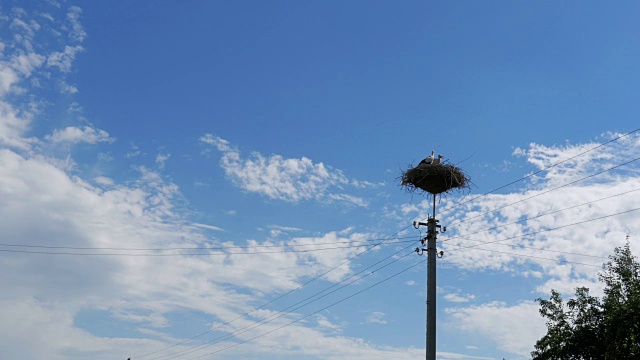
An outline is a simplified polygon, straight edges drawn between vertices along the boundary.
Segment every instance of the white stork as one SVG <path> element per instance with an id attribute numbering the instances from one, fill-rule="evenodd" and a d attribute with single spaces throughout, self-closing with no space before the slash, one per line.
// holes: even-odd
<path id="1" fill-rule="evenodd" d="M 435 152 L 434 153 L 433 149 L 431 155 L 424 159 L 419 163 L 419 165 L 426 164 L 432 164 L 434 160 L 434 156 Z"/>
<path id="2" fill-rule="evenodd" d="M 433 165 L 437 165 L 441 163 L 441 158 L 442 160 L 443 156 L 439 154 L 437 158 L 433 160 L 431 164 Z"/>

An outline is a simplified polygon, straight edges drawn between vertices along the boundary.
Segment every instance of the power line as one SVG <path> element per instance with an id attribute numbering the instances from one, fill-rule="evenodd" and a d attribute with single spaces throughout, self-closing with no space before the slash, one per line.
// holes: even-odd
<path id="1" fill-rule="evenodd" d="M 0 246 L 11 247 L 41 248 L 46 249 L 84 250 L 105 250 L 128 251 L 165 251 L 188 250 L 217 250 L 240 249 L 251 249 L 256 247 L 255 245 L 251 246 L 235 246 L 213 247 L 178 247 L 156 248 L 134 248 L 112 247 L 82 247 L 60 246 L 37 245 L 29 244 L 14 244 L 0 243 Z M 340 244 L 345 244 L 364 243 L 378 241 L 383 241 L 390 240 L 387 238 L 380 238 L 376 239 L 371 239 L 348 241 L 343 241 L 305 244 L 288 244 L 276 245 L 274 244 L 258 245 L 262 248 L 277 248 L 307 246 L 329 245 Z M 397 237 L 393 239 L 407 239 L 413 237 Z"/>
<path id="2" fill-rule="evenodd" d="M 297 287 L 265 303 L 254 309 L 247 312 L 232 320 L 235 321 L 260 309 L 288 295 L 321 278 L 339 268 L 345 265 L 367 252 L 382 244 L 387 240 L 393 238 L 408 228 L 409 228 L 409 224 L 380 242 L 372 245 L 360 252 L 346 259 L 346 260 L 324 272 L 314 277 Z M 140 358 L 155 354 L 169 349 L 195 339 L 213 331 L 215 329 L 210 329 L 191 338 L 174 344 L 156 351 L 137 356 Z"/>
<path id="3" fill-rule="evenodd" d="M 398 275 L 426 261 L 426 259 L 403 270 L 402 271 L 391 276 L 362 290 L 336 302 L 324 308 L 293 321 L 270 331 L 219 350 L 190 359 L 188 360 L 193 360 L 218 353 L 243 344 L 276 331 L 293 324 L 327 309 L 373 287 Z M 537 256 L 498 251 L 491 249 L 486 249 L 475 246 L 463 246 L 453 245 L 460 249 L 451 251 L 460 251 L 467 249 L 475 248 L 476 250 L 489 251 L 496 253 L 502 253 L 517 256 L 552 261 L 560 263 L 567 263 L 595 267 L 600 267 L 601 265 L 588 264 L 572 261 L 547 258 Z M 550 231 L 565 227 L 605 218 L 630 212 L 640 210 L 640 208 L 629 210 L 585 221 L 575 223 L 551 229 L 543 230 L 546 231 Z M 493 242 L 504 241 L 509 239 L 503 239 Z M 533 234 L 534 233 L 529 233 L 524 235 L 524 236 Z M 522 236 L 512 237 L 513 238 L 521 237 Z"/>
<path id="4" fill-rule="evenodd" d="M 394 256 L 412 246 L 414 245 L 410 243 L 410 245 L 402 249 L 371 265 L 333 285 L 306 298 L 280 311 L 280 313 L 290 309 L 295 306 L 305 301 L 315 297 L 344 282 L 358 275 L 376 265 Z M 255 310 L 244 314 L 232 320 L 220 325 L 215 328 L 216 329 L 229 324 L 249 314 Z M 158 359 L 164 357 L 175 355 L 185 352 L 187 350 L 183 350 L 173 354 L 163 356 L 151 359 L 151 360 Z M 201 347 L 221 338 L 216 338 L 204 344 L 197 346 Z M 370 274 L 383 268 L 382 267 L 375 270 Z M 330 293 L 332 293 L 344 287 L 344 285 L 338 289 Z M 394 260 L 394 261 L 387 265 L 389 265 L 398 260 Z M 367 276 L 367 275 L 356 280 L 359 280 Z M 287 312 L 295 311 L 298 308 L 295 309 Z M 302 306 L 307 306 L 310 302 Z M 191 350 L 186 353 L 192 352 Z M 269 320 L 265 319 L 261 321 Z M 238 330 L 245 329 L 242 328 Z M 323 297 L 327 295 L 321 296 Z M 319 299 L 314 300 L 315 301 Z"/>
<path id="5" fill-rule="evenodd" d="M 587 266 L 594 267 L 601 267 L 601 265 L 587 264 L 573 261 L 554 259 L 536 256 L 530 255 L 520 254 L 508 252 L 498 251 L 491 249 L 487 249 L 476 247 L 473 249 L 477 250 L 486 251 L 511 255 L 521 257 L 531 258 L 552 261 L 560 263 L 567 263 Z M 455 249 L 450 251 L 461 251 L 468 250 L 470 247 L 461 247 L 461 249 Z M 453 245 L 456 246 L 458 245 Z"/>
<path id="6" fill-rule="evenodd" d="M 493 210 L 477 215 L 465 219 L 448 225 L 448 227 L 463 223 L 468 221 L 497 211 L 516 204 L 523 202 L 542 195 L 582 181 L 596 176 L 609 171 L 616 169 L 633 162 L 640 160 L 640 157 L 639 157 L 626 162 L 609 168 L 587 176 L 556 187 L 525 198 L 515 202 L 505 205 Z"/>
<path id="7" fill-rule="evenodd" d="M 291 253 L 304 253 L 320 251 L 344 249 L 359 248 L 364 245 L 351 245 L 353 246 L 332 247 L 317 249 L 312 249 L 272 251 L 235 252 L 203 253 L 173 253 L 169 254 L 163 253 L 148 254 L 132 253 L 88 253 L 66 252 L 35 251 L 27 250 L 18 250 L 0 249 L 0 252 L 18 253 L 56 255 L 85 256 L 118 256 L 141 257 L 163 257 L 186 256 L 218 256 L 241 255 L 268 254 Z M 414 242 L 414 240 L 405 240 L 401 241 L 395 241 L 387 242 L 384 244 L 396 244 L 401 243 Z M 309 246 L 316 245 L 314 244 L 309 244 Z M 381 244 L 377 244 L 372 247 L 380 245 Z"/>
<path id="8" fill-rule="evenodd" d="M 267 335 L 274 332 L 294 324 L 321 312 L 343 302 L 360 294 L 393 278 L 398 276 L 407 271 L 427 261 L 424 259 L 384 279 L 373 284 L 368 287 L 357 292 L 333 303 L 325 307 L 314 312 L 299 318 L 295 320 L 284 325 L 249 339 L 240 342 L 219 350 L 196 357 L 187 360 L 193 360 L 216 354 L 246 343 Z"/>
<path id="9" fill-rule="evenodd" d="M 604 143 L 571 157 L 553 164 L 521 178 L 482 194 L 474 197 L 470 199 L 460 202 L 450 207 L 441 210 L 441 214 L 449 211 L 460 206 L 469 202 L 474 201 L 480 198 L 495 192 L 504 188 L 517 183 L 526 179 L 534 176 L 544 171 L 546 171 L 568 161 L 576 158 L 604 146 L 616 141 L 620 139 L 636 132 L 640 131 L 640 128 L 636 129 L 621 135 Z"/>
<path id="10" fill-rule="evenodd" d="M 450 237 L 442 241 L 449 241 L 453 239 L 460 238 L 466 238 L 467 236 L 489 231 L 504 227 L 510 225 L 527 221 L 553 214 L 565 211 L 582 206 L 597 202 L 619 196 L 628 194 L 640 190 L 640 189 L 634 189 L 632 190 L 626 191 L 618 194 L 609 196 L 595 200 L 590 201 L 586 202 L 580 204 L 557 210 L 522 219 L 508 223 L 496 226 L 482 230 L 480 230 L 462 235 L 458 235 Z M 442 234 L 446 237 L 447 235 Z"/>
<path id="11" fill-rule="evenodd" d="M 374 266 L 404 251 L 413 246 L 412 244 L 381 260 L 357 273 L 350 276 L 344 280 L 291 305 L 281 311 L 253 324 L 241 328 L 229 334 L 218 337 L 198 346 L 172 354 L 150 359 L 154 360 L 170 356 L 168 359 L 175 359 L 196 351 L 199 351 L 205 348 L 216 344 L 222 341 L 227 340 L 247 332 L 251 330 L 264 325 L 293 312 L 334 293 L 354 283 L 374 274 L 378 271 L 391 265 L 414 253 L 413 251 L 395 259 L 388 263 L 375 269 L 368 273 L 347 283 L 346 281 L 353 278 Z M 340 284 L 344 284 L 337 288 L 321 296 L 317 296 Z"/>
<path id="12" fill-rule="evenodd" d="M 529 249 L 546 252 L 550 252 L 570 255 L 579 256 L 590 257 L 595 258 L 608 259 L 608 257 L 595 255 L 578 253 L 548 249 L 512 244 L 505 244 L 494 242 L 492 244 L 503 246 L 509 246 L 515 248 Z M 480 240 L 476 240 L 467 238 L 463 238 L 466 240 L 471 241 L 478 243 L 482 242 L 478 247 L 487 243 Z M 458 245 L 450 244 L 450 245 L 463 248 L 467 248 L 468 247 Z"/>
<path id="13" fill-rule="evenodd" d="M 616 213 L 595 218 L 560 226 L 553 228 L 545 229 L 533 232 L 523 234 L 502 239 L 491 241 L 481 243 L 483 244 L 466 246 L 452 245 L 464 248 L 475 248 L 483 245 L 496 243 L 537 234 L 556 230 L 585 223 L 603 219 L 615 216 L 632 212 L 640 210 L 640 208 L 636 208 L 624 211 Z M 446 240 L 442 242 L 443 244 Z"/>
<path id="14" fill-rule="evenodd" d="M 318 313 L 349 299 L 380 284 L 409 270 L 414 267 L 423 263 L 427 260 L 425 259 L 405 269 L 370 286 L 347 297 L 335 302 L 328 306 L 309 314 L 295 320 L 289 323 L 267 332 L 216 351 L 193 358 L 189 359 L 190 360 L 198 359 L 224 351 L 264 336 L 296 323 Z M 486 249 L 473 246 L 465 247 L 453 245 L 461 249 L 451 251 L 460 251 L 466 249 L 474 248 L 477 250 L 494 252 L 495 253 L 502 253 L 522 257 L 553 261 L 559 263 L 567 263 L 593 267 L 600 267 L 601 265 L 588 264 L 572 261 L 547 258 L 537 256 L 498 251 L 491 249 Z M 605 216 L 597 219 L 599 219 L 612 216 L 640 209 L 640 208 Z M 567 225 L 566 226 L 579 224 L 583 222 Z M 504 242 L 505 239 L 499 240 Z"/>

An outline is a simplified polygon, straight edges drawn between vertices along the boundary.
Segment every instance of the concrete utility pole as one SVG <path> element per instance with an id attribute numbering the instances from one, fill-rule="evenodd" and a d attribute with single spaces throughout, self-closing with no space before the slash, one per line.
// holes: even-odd
<path id="1" fill-rule="evenodd" d="M 424 251 L 428 252 L 427 282 L 427 315 L 426 338 L 426 360 L 436 360 L 436 259 L 443 257 L 443 251 L 438 252 L 436 248 L 437 234 L 440 227 L 436 218 L 436 196 L 454 189 L 463 190 L 469 188 L 471 183 L 469 178 L 460 168 L 448 163 L 441 154 L 435 159 L 435 151 L 432 150 L 431 155 L 421 161 L 418 166 L 412 167 L 403 172 L 401 179 L 401 186 L 405 188 L 407 192 L 422 191 L 433 196 L 433 215 L 429 215 L 427 223 L 413 221 L 413 225 L 417 229 L 421 226 L 428 226 L 427 236 L 421 240 L 423 247 L 414 249 L 419 255 L 423 255 Z M 442 232 L 446 232 L 446 227 L 442 227 Z"/>
<path id="2" fill-rule="evenodd" d="M 427 315 L 426 338 L 426 360 L 436 360 L 436 270 L 436 259 L 443 256 L 443 252 L 437 253 L 436 243 L 438 230 L 442 226 L 438 225 L 439 220 L 435 220 L 436 210 L 436 195 L 433 195 L 433 216 L 428 219 L 426 223 L 418 222 L 417 226 L 426 225 L 428 229 L 427 236 L 421 241 L 424 247 L 426 239 L 428 261 L 427 272 Z M 417 248 L 416 251 L 421 256 L 425 249 L 421 249 Z M 442 231 L 446 231 L 445 227 Z M 414 221 L 414 227 L 416 224 Z"/>

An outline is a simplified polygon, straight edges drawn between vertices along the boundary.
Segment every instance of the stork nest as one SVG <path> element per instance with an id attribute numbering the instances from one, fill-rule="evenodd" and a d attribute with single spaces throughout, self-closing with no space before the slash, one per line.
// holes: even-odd
<path id="1" fill-rule="evenodd" d="M 461 169 L 453 165 L 444 163 L 446 164 L 420 164 L 415 167 L 410 166 L 407 170 L 402 173 L 401 177 L 401 185 L 407 192 L 412 193 L 419 191 L 427 192 L 433 195 L 442 194 L 440 193 L 448 192 L 453 189 L 462 190 L 468 190 L 471 186 L 471 180 Z"/>

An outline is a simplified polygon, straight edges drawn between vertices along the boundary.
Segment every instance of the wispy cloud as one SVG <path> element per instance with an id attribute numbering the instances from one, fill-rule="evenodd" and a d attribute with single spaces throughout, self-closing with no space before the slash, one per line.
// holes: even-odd
<path id="1" fill-rule="evenodd" d="M 40 88 L 47 86 L 58 89 L 61 93 L 72 94 L 79 90 L 67 81 L 64 76 L 56 76 L 49 69 L 58 69 L 58 75 L 69 73 L 75 57 L 83 49 L 80 44 L 86 35 L 79 21 L 81 9 L 72 5 L 68 11 L 64 24 L 56 23 L 50 14 L 37 17 L 18 7 L 11 9 L 11 17 L 5 16 L 9 24 L 7 36 L 0 43 L 0 102 L 0 144 L 23 151 L 30 151 L 38 141 L 35 137 L 29 137 L 27 134 L 31 127 L 34 116 L 41 110 L 42 102 L 36 101 L 29 93 L 29 87 Z M 63 44 L 61 49 L 51 49 L 36 45 L 36 37 L 47 36 L 51 38 L 61 36 L 62 33 L 68 35 L 73 44 Z M 89 137 L 89 141 L 105 141 L 104 134 L 99 132 L 92 134 L 86 133 L 86 129 L 75 128 Z M 74 128 L 54 132 L 54 139 L 69 139 Z M 44 28 L 36 19 L 48 22 Z M 14 95 L 10 103 L 6 98 L 7 94 Z M 55 82 L 55 87 L 50 85 Z M 45 32 L 45 27 L 49 32 Z"/>
<path id="2" fill-rule="evenodd" d="M 83 50 L 82 46 L 77 45 L 75 46 L 65 46 L 64 50 L 52 53 L 47 59 L 47 66 L 52 67 L 57 67 L 61 72 L 66 73 L 70 72 L 74 60 L 77 54 Z"/>
<path id="3" fill-rule="evenodd" d="M 386 314 L 383 312 L 373 312 L 368 315 L 366 319 L 366 323 L 383 325 L 387 324 L 385 317 Z"/>
<path id="4" fill-rule="evenodd" d="M 316 200 L 328 202 L 339 202 L 351 204 L 358 206 L 367 206 L 367 201 L 359 197 L 343 193 L 342 187 L 357 183 L 360 187 L 362 182 L 352 182 L 344 175 L 342 171 L 325 166 L 322 162 L 314 163 L 311 159 L 304 157 L 298 159 L 294 158 L 285 158 L 279 155 L 272 155 L 268 157 L 256 152 L 252 153 L 249 158 L 243 158 L 239 150 L 231 145 L 229 141 L 207 134 L 200 138 L 201 142 L 212 146 L 222 153 L 221 165 L 229 179 L 237 186 L 247 191 L 261 194 L 269 198 L 291 202 L 296 202 L 306 200 Z"/>
<path id="5" fill-rule="evenodd" d="M 192 225 L 199 228 L 216 231 L 223 231 L 223 229 L 219 227 L 211 225 L 198 223 L 193 223 Z"/>
<path id="6" fill-rule="evenodd" d="M 157 154 L 155 161 L 157 165 L 160 169 L 164 169 L 166 161 L 171 157 L 171 154 L 164 154 L 161 153 Z"/>
<path id="7" fill-rule="evenodd" d="M 108 132 L 88 126 L 79 127 L 73 126 L 69 126 L 61 130 L 56 130 L 50 135 L 46 136 L 46 139 L 54 143 L 65 143 L 76 144 L 80 143 L 95 144 L 101 142 L 105 142 L 109 143 L 115 141 L 115 139 L 109 136 Z"/>
<path id="8" fill-rule="evenodd" d="M 98 184 L 106 186 L 111 186 L 115 183 L 113 179 L 107 177 L 101 176 L 99 177 L 94 178 L 94 181 Z"/>
<path id="9" fill-rule="evenodd" d="M 475 295 L 468 294 L 450 293 L 449 293 L 444 295 L 444 299 L 450 302 L 459 303 L 465 303 L 475 299 Z"/>
<path id="10" fill-rule="evenodd" d="M 69 39 L 75 42 L 83 42 L 87 36 L 87 34 L 80 20 L 82 13 L 82 9 L 77 6 L 71 6 L 67 12 L 66 19 L 70 27 L 68 34 Z"/>

